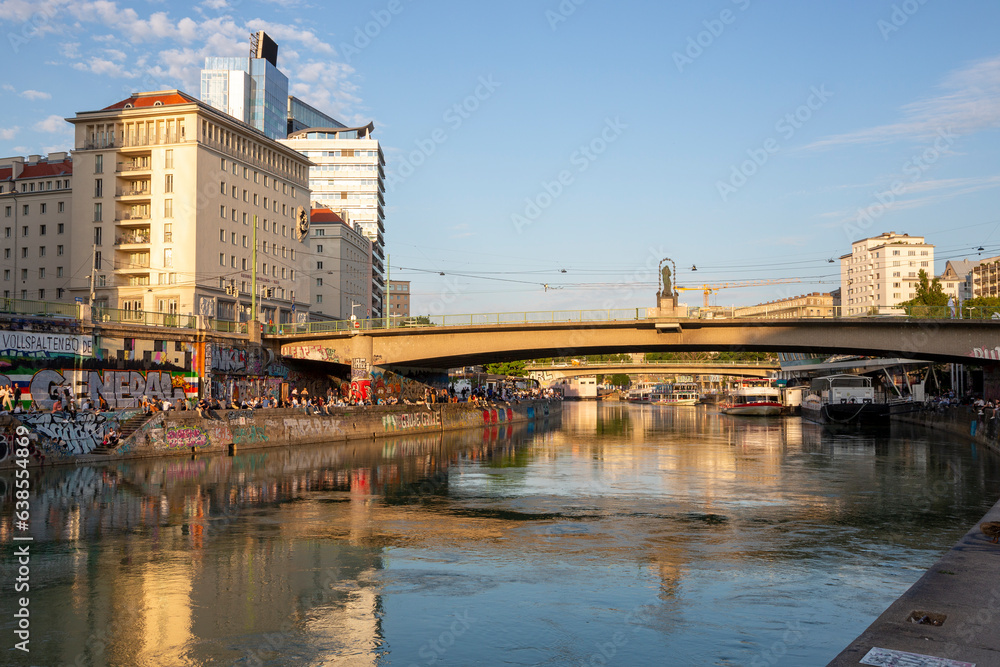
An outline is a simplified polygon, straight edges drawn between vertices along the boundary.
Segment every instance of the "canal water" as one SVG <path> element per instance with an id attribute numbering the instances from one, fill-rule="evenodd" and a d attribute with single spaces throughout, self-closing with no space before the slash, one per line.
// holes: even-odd
<path id="1" fill-rule="evenodd" d="M 30 655 L 14 650 L 13 474 L 0 474 L 2 663 L 14 665 L 823 665 L 840 651 L 968 530 L 1000 498 L 1000 462 L 995 454 L 918 429 L 837 432 L 793 418 L 740 418 L 719 414 L 714 408 L 567 403 L 562 417 L 544 423 L 336 445 L 245 452 L 233 457 L 201 457 L 47 469 L 31 478 Z"/>

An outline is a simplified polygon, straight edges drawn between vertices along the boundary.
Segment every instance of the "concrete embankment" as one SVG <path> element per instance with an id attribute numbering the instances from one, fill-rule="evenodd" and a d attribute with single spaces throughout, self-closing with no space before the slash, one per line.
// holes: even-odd
<path id="1" fill-rule="evenodd" d="M 890 650 L 985 666 L 1000 665 L 1000 544 L 993 544 L 980 528 L 981 522 L 1000 521 L 999 501 L 967 534 L 854 641 L 829 664 L 833 666 L 856 665 L 873 650 L 885 657 Z M 892 415 L 893 421 L 916 424 L 966 439 L 999 452 L 996 412 L 990 409 L 980 411 L 970 406 L 954 406 L 941 410 Z M 863 664 L 960 664 L 947 662 L 935 663 L 904 658 L 902 662 L 881 662 L 870 660 Z"/>
<path id="2" fill-rule="evenodd" d="M 891 416 L 892 422 L 912 423 L 929 429 L 943 431 L 1000 452 L 1000 410 L 991 408 L 978 409 L 972 406 L 951 406 L 946 408 L 932 409 L 895 414 Z"/>
<path id="3" fill-rule="evenodd" d="M 310 413 L 304 408 L 249 410 L 212 410 L 203 417 L 193 411 L 157 413 L 126 438 L 113 453 L 102 455 L 90 453 L 98 433 L 88 434 L 90 447 L 84 451 L 68 450 L 65 438 L 53 436 L 43 427 L 24 421 L 30 432 L 32 456 L 29 463 L 33 465 L 106 461 L 203 453 L 228 453 L 237 450 L 370 439 L 398 435 L 430 433 L 471 428 L 498 428 L 510 423 L 528 422 L 561 414 L 561 401 L 530 400 L 513 403 L 499 403 L 489 406 L 474 406 L 467 404 L 406 405 L 332 409 L 330 414 Z M 22 424 L 10 416 L 6 428 L 13 431 Z M 0 463 L 0 468 L 13 466 L 13 456 Z"/>

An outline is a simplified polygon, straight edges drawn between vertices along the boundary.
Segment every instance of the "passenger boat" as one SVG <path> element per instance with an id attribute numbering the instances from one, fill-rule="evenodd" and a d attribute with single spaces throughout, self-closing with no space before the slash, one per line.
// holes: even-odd
<path id="1" fill-rule="evenodd" d="M 782 410 L 781 394 L 780 389 L 772 385 L 771 381 L 766 379 L 743 380 L 738 387 L 726 399 L 720 406 L 723 414 L 749 416 L 768 416 L 779 415 Z"/>
<path id="2" fill-rule="evenodd" d="M 810 388 L 802 400 L 801 413 L 804 418 L 819 423 L 887 423 L 890 412 L 890 403 L 876 400 L 871 378 L 866 376 L 840 374 L 814 378 L 811 382 Z"/>
<path id="3" fill-rule="evenodd" d="M 693 382 L 680 382 L 682 383 L 664 384 L 659 384 L 655 385 L 650 396 L 650 402 L 657 405 L 696 405 L 700 400 L 700 393 L 698 384 Z"/>
<path id="4" fill-rule="evenodd" d="M 626 400 L 630 402 L 643 403 L 649 403 L 654 385 L 651 383 L 640 383 L 629 389 L 626 395 Z"/>

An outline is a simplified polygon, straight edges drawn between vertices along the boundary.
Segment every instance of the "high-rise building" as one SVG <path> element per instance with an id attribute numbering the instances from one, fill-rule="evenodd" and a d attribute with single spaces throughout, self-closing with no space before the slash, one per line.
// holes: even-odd
<path id="1" fill-rule="evenodd" d="M 372 317 L 384 317 L 388 311 L 385 302 L 385 290 L 384 159 L 378 141 L 372 137 L 374 127 L 372 123 L 359 127 L 349 127 L 294 97 L 288 97 L 288 125 L 290 132 L 287 139 L 281 142 L 308 157 L 314 165 L 310 167 L 309 182 L 313 206 L 331 209 L 360 227 L 363 233 L 372 241 L 371 309 Z"/>
<path id="2" fill-rule="evenodd" d="M 70 253 L 73 162 L 65 152 L 54 152 L 43 158 L 39 155 L 0 158 L 0 227 L 2 246 L 0 253 L 0 288 L 4 298 L 50 301 L 70 301 L 67 288 L 70 280 L 80 268 L 79 263 L 70 262 Z"/>
<path id="3" fill-rule="evenodd" d="M 852 253 L 841 256 L 841 291 L 842 311 L 844 315 L 863 315 L 875 310 L 883 314 L 900 314 L 893 308 L 900 303 L 915 297 L 919 271 L 924 270 L 929 279 L 934 279 L 934 246 L 926 243 L 923 237 L 887 232 L 878 236 L 860 240 L 852 243 Z"/>
<path id="4" fill-rule="evenodd" d="M 359 227 L 351 224 L 337 213 L 327 208 L 312 209 L 310 225 L 312 253 L 308 274 L 313 282 L 312 290 L 313 302 L 312 313 L 318 318 L 348 319 L 352 314 L 362 319 L 370 316 L 372 243 L 361 231 Z"/>
<path id="5" fill-rule="evenodd" d="M 212 106 L 239 119 L 261 131 L 271 139 L 281 139 L 287 135 L 287 117 L 288 77 L 277 68 L 278 45 L 264 32 L 260 31 L 251 35 L 250 57 L 207 57 L 201 75 L 201 99 Z"/>
<path id="6" fill-rule="evenodd" d="M 387 317 L 410 317 L 410 281 L 389 280 L 387 283 Z"/>
<path id="7" fill-rule="evenodd" d="M 979 261 L 972 269 L 972 275 L 973 297 L 996 297 L 1000 296 L 1000 257 L 991 257 Z"/>
<path id="8" fill-rule="evenodd" d="M 181 91 L 140 92 L 101 110 L 80 112 L 68 120 L 75 125 L 74 169 L 77 184 L 72 210 L 73 235 L 68 266 L 74 267 L 69 290 L 74 296 L 88 296 L 90 275 L 94 275 L 94 305 L 140 314 L 147 311 L 196 315 L 228 321 L 247 320 L 252 295 L 261 322 L 305 321 L 311 302 L 310 284 L 305 275 L 309 257 L 309 224 L 308 160 L 300 154 L 264 136 L 261 132 Z"/>

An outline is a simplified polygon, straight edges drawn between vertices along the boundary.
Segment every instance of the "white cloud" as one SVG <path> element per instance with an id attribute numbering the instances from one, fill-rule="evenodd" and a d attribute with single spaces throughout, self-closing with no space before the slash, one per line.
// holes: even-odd
<path id="1" fill-rule="evenodd" d="M 17 126 L 9 128 L 0 128 L 0 140 L 8 141 L 13 139 L 17 134 L 20 128 Z"/>
<path id="2" fill-rule="evenodd" d="M 38 131 L 52 133 L 68 133 L 71 129 L 70 125 L 61 115 L 51 115 L 35 124 L 32 128 Z"/>
<path id="3" fill-rule="evenodd" d="M 31 100 L 50 99 L 52 97 L 50 93 L 40 91 L 32 90 L 26 90 L 20 93 L 21 96 Z"/>
<path id="4" fill-rule="evenodd" d="M 857 144 L 882 144 L 900 140 L 927 140 L 935 137 L 941 132 L 959 135 L 970 135 L 982 130 L 1000 127 L 1000 56 L 975 63 L 965 68 L 951 73 L 939 86 L 942 90 L 941 94 L 911 103 L 902 108 L 902 119 L 896 122 L 825 138 L 810 144 L 805 148 L 824 148 Z"/>

